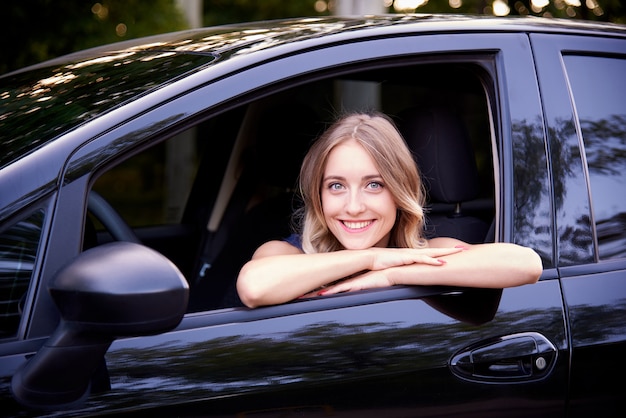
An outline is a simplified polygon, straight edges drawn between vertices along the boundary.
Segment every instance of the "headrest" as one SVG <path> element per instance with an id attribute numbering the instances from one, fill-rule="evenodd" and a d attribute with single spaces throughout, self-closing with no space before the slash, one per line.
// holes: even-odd
<path id="1" fill-rule="evenodd" d="M 411 108 L 401 112 L 396 119 L 397 126 L 414 156 L 431 200 L 444 203 L 458 203 L 476 198 L 479 192 L 479 180 L 475 157 L 465 126 L 460 117 L 445 107 L 440 106 Z"/>

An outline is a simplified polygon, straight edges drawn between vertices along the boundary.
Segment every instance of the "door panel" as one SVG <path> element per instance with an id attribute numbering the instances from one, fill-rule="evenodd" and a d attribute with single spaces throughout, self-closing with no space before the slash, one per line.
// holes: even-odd
<path id="1" fill-rule="evenodd" d="M 626 370 L 620 357 L 626 348 L 626 330 L 624 326 L 626 303 L 626 263 L 621 235 L 623 228 L 613 228 L 600 222 L 610 208 L 618 221 L 623 205 L 610 204 L 615 196 L 617 202 L 623 202 L 620 186 L 613 186 L 613 190 L 603 190 L 605 199 L 597 199 L 599 190 L 594 190 L 599 169 L 611 173 L 619 180 L 624 162 L 623 153 L 618 151 L 624 144 L 623 124 L 616 124 L 614 129 L 610 129 L 612 120 L 624 117 L 624 101 L 619 92 L 623 85 L 620 74 L 611 79 L 609 67 L 604 67 L 603 58 L 609 57 L 617 63 L 619 58 L 624 59 L 626 41 L 606 38 L 538 35 L 531 35 L 533 48 L 537 55 L 539 81 L 542 87 L 549 131 L 553 133 L 551 143 L 554 178 L 559 187 L 555 186 L 560 274 L 571 330 L 572 361 L 568 416 L 623 416 L 625 409 L 623 403 L 624 383 L 620 379 L 615 383 L 615 376 L 622 376 Z M 598 243 L 607 244 L 607 229 L 614 240 L 610 249 L 598 250 Z M 591 71 L 592 77 L 581 77 L 581 72 Z M 621 145 L 613 149 L 615 142 Z M 611 258 L 616 261 L 603 261 Z"/>
<path id="2" fill-rule="evenodd" d="M 573 347 L 570 404 L 568 410 L 570 417 L 588 417 L 591 413 L 606 417 L 623 416 L 626 409 L 623 403 L 623 395 L 626 388 L 622 380 L 614 378 L 626 375 L 626 366 L 623 360 L 623 355 L 626 345 L 626 265 L 621 261 L 621 269 L 605 273 L 598 271 L 589 274 L 577 274 L 569 268 L 564 274 L 575 274 L 563 279 L 563 289 L 571 323 L 572 343 Z"/>
<path id="3" fill-rule="evenodd" d="M 280 306 L 254 310 L 236 309 L 187 316 L 175 332 L 152 337 L 120 340 L 113 343 L 106 356 L 112 392 L 92 396 L 86 406 L 90 410 L 104 408 L 108 410 L 163 407 L 183 403 L 175 408 L 176 414 L 234 414 L 269 409 L 315 407 L 309 413 L 331 410 L 340 416 L 364 409 L 384 410 L 386 416 L 400 415 L 418 406 L 424 415 L 466 413 L 470 411 L 499 414 L 519 410 L 521 415 L 562 412 L 568 356 L 559 288 L 557 281 L 545 281 L 536 285 L 504 290 L 500 299 L 498 292 L 478 290 L 420 299 L 405 299 L 411 288 L 375 291 L 381 299 L 388 293 L 401 299 L 349 306 L 363 296 L 358 294 L 332 297 L 337 308 L 310 312 L 329 300 L 313 300 L 289 304 L 292 314 L 280 316 Z M 471 381 L 455 376 L 448 366 L 453 355 L 465 346 L 496 337 L 529 332 L 537 333 L 556 347 L 554 368 L 538 380 L 524 383 Z M 494 319 L 480 325 L 472 315 L 481 305 L 499 301 L 500 305 Z M 244 322 L 247 313 L 266 318 Z M 228 321 L 237 316 L 238 322 Z"/>

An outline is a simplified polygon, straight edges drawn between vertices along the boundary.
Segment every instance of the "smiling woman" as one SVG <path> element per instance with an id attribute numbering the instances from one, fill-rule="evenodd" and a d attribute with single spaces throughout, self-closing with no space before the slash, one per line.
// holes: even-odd
<path id="1" fill-rule="evenodd" d="M 241 270 L 236 284 L 240 298 L 249 307 L 282 303 L 302 296 L 311 297 L 401 284 L 416 285 L 449 285 L 491 288 L 511 287 L 536 282 L 542 271 L 541 259 L 533 250 L 513 244 L 499 243 L 472 245 L 454 238 L 443 237 L 426 240 L 423 235 L 424 224 L 422 183 L 410 151 L 391 120 L 381 113 L 359 113 L 346 115 L 334 123 L 313 145 L 304 160 L 300 174 L 300 188 L 304 204 L 301 216 L 300 234 L 285 241 L 270 241 L 258 248 L 249 262 Z"/>

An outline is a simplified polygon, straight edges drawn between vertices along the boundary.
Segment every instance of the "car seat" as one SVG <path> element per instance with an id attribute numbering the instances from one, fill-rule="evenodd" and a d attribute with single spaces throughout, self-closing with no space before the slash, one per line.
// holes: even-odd
<path id="1" fill-rule="evenodd" d="M 477 198 L 479 194 L 479 177 L 474 152 L 465 126 L 461 118 L 448 108 L 441 106 L 413 107 L 403 111 L 395 118 L 398 127 L 414 156 L 424 183 L 428 198 L 426 218 L 426 238 L 453 237 L 469 243 L 481 243 L 485 241 L 490 225 L 480 218 L 464 212 L 463 203 Z M 453 207 L 446 212 L 434 211 L 436 204 L 449 204 L 442 206 Z"/>
<path id="2" fill-rule="evenodd" d="M 312 142 L 321 131 L 322 125 L 316 113 L 308 106 L 295 103 L 286 103 L 278 105 L 269 106 L 261 112 L 255 132 L 256 138 L 254 147 L 247 154 L 246 165 L 239 181 L 249 183 L 233 196 L 224 218 L 229 224 L 227 237 L 210 269 L 200 283 L 192 289 L 189 310 L 194 311 L 242 305 L 235 290 L 235 283 L 239 270 L 252 256 L 255 250 L 263 243 L 271 240 L 284 239 L 292 232 L 291 223 L 294 210 L 299 206 L 296 192 L 298 175 L 302 160 Z"/>

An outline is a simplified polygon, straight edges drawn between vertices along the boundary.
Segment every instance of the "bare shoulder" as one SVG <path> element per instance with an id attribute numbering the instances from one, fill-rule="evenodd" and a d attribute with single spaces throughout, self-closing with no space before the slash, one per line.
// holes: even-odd
<path id="1" fill-rule="evenodd" d="M 471 246 L 463 241 L 454 238 L 448 237 L 438 237 L 428 240 L 428 247 L 433 248 L 446 248 L 453 247 L 461 245 L 467 247 Z"/>
<path id="2" fill-rule="evenodd" d="M 269 241 L 261 245 L 255 252 L 252 258 L 254 259 L 266 257 L 271 256 L 281 255 L 302 254 L 303 252 L 299 249 L 285 241 L 277 240 L 272 240 L 274 241 Z"/>

